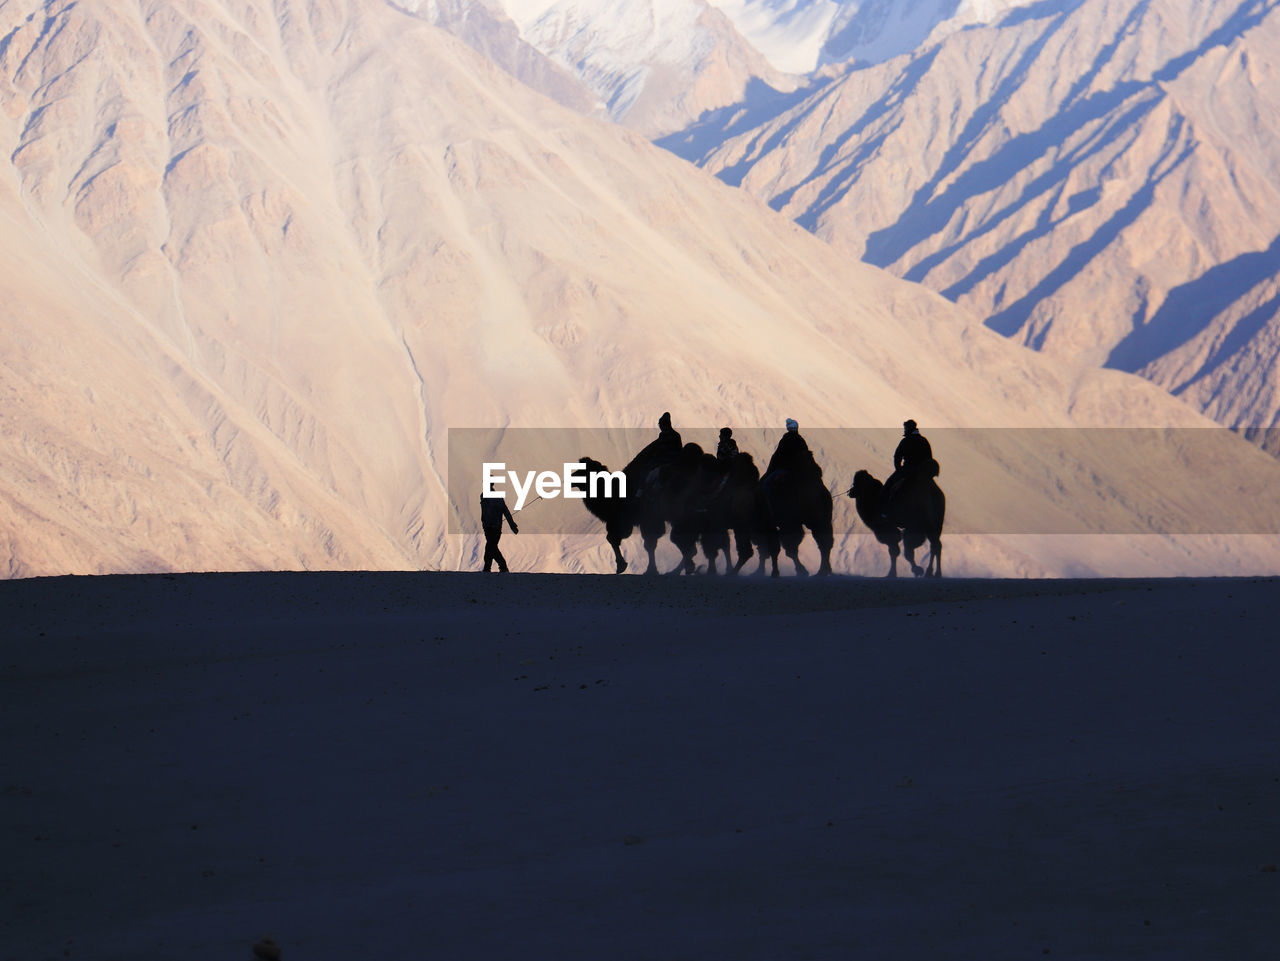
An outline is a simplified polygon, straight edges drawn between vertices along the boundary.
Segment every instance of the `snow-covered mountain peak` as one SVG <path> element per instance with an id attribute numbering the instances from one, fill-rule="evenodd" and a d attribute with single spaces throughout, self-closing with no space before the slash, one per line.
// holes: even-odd
<path id="1" fill-rule="evenodd" d="M 525 37 L 544 49 L 554 46 L 573 51 L 588 52 L 584 41 L 591 41 L 589 52 L 594 55 L 609 52 L 621 68 L 637 59 L 657 58 L 674 62 L 684 61 L 702 52 L 708 43 L 696 25 L 706 6 L 696 0 L 561 0 L 550 4 L 544 0 L 511 0 L 516 12 L 509 11 Z"/>
<path id="2" fill-rule="evenodd" d="M 740 32 L 778 69 L 790 73 L 804 73 L 816 68 L 824 45 L 845 5 L 835 0 L 708 0 L 729 18 Z"/>
<path id="3" fill-rule="evenodd" d="M 750 82 L 761 80 L 772 87 L 786 87 L 793 82 L 779 72 L 736 31 L 730 19 L 704 0 L 502 0 L 506 14 L 518 27 L 523 40 L 572 73 L 606 106 L 610 117 L 652 137 L 681 128 L 705 112 L 741 100 Z"/>
<path id="4" fill-rule="evenodd" d="M 607 107 L 610 117 L 653 136 L 675 130 L 709 110 L 735 101 L 756 78 L 777 89 L 793 89 L 797 77 L 827 65 L 849 61 L 881 62 L 918 48 L 932 38 L 971 24 L 990 21 L 1032 0 L 491 0 L 500 3 L 523 40 L 578 77 Z"/>
<path id="5" fill-rule="evenodd" d="M 991 22 L 1012 8 L 1026 5 L 1033 0 L 708 0 L 732 20 L 736 28 L 778 69 L 793 73 L 807 73 L 824 64 L 853 59 L 878 63 L 917 48 L 939 29 L 947 32 L 969 24 Z"/>

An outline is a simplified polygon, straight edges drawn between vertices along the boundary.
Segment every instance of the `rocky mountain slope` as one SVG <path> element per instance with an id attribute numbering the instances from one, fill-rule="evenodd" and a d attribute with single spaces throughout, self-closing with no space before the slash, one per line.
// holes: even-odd
<path id="1" fill-rule="evenodd" d="M 974 324 L 942 298 L 847 257 L 753 199 L 620 128 L 583 117 L 535 93 L 418 14 L 378 0 L 146 0 L 126 7 L 109 0 L 15 0 L 0 8 L 0 319 L 0 563 L 8 574 L 273 567 L 455 567 L 475 562 L 476 539 L 449 535 L 446 450 L 450 427 L 648 426 L 666 408 L 681 426 L 731 424 L 894 425 L 908 413 L 929 426 L 1203 425 L 1209 423 L 1139 379 L 1039 357 Z M 1072 546 L 989 538 L 957 554 L 960 571 L 1255 570 L 1277 566 L 1273 537 L 1232 549 L 1160 537 Z M 558 538 L 516 539 L 509 554 L 522 567 L 608 570 L 607 551 L 594 534 L 587 546 Z M 1278 491 L 1275 464 L 1243 442 L 1225 437 L 1219 460 L 1234 482 Z M 1028 453 L 1013 441 L 948 479 L 959 506 L 988 473 L 1025 469 Z M 1099 491 L 1123 491 L 1127 464 L 1121 456 L 1098 477 Z M 1054 497 L 1024 478 L 1024 510 Z M 846 541 L 836 560 L 858 570 L 861 542 Z M 1052 509 L 1085 518 L 1097 505 L 1053 503 Z M 1213 479 L 1189 478 L 1189 504 Z"/>
<path id="2" fill-rule="evenodd" d="M 1257 429 L 1280 424 L 1280 287 L 1280 75 L 1280 4 L 1270 0 L 1081 0 L 1033 5 L 986 26 L 961 31 L 888 63 L 823 79 L 771 111 L 724 111 L 667 145 L 767 202 L 842 250 L 937 290 L 1001 333 L 1054 356 L 1138 372 L 1225 425 Z"/>

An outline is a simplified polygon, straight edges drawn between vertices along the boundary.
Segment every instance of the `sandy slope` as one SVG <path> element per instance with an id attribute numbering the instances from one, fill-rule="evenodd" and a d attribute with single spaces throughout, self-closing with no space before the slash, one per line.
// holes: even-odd
<path id="1" fill-rule="evenodd" d="M 380 957 L 661 958 L 1108 958 L 1257 959 L 1273 957 L 1280 843 L 1272 816 L 1280 796 L 1280 727 L 1268 687 L 1280 664 L 1269 640 L 1280 581 L 1147 581 L 753 582 L 550 576 L 279 574 L 38 580 L 0 583 L 0 755 L 0 958 L 248 958 L 252 941 L 271 933 L 291 961 Z"/>

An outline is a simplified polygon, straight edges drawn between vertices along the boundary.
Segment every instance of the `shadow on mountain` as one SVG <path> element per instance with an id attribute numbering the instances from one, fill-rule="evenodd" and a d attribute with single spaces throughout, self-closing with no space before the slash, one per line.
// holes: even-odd
<path id="1" fill-rule="evenodd" d="M 1041 0 L 1038 2 L 1013 8 L 994 24 L 998 27 L 1011 27 L 1064 14 L 1070 14 L 1083 4 L 1086 0 L 1072 0 L 1068 4 L 1061 0 Z M 1150 0 L 1143 0 L 1145 5 Z"/>
<path id="2" fill-rule="evenodd" d="M 1153 75 L 1154 81 L 1167 82 L 1176 78 L 1188 67 L 1215 47 L 1226 47 L 1241 37 L 1246 32 L 1259 24 L 1267 15 L 1276 9 L 1280 0 L 1245 0 L 1227 20 L 1197 47 L 1171 60 Z"/>
<path id="3" fill-rule="evenodd" d="M 907 67 L 880 99 L 864 112 L 854 124 L 832 143 L 825 147 L 814 171 L 806 178 L 770 201 L 770 206 L 777 210 L 784 208 L 799 190 L 832 169 L 845 146 L 914 92 L 935 61 L 940 48 L 936 46 L 910 61 Z M 822 215 L 843 197 L 859 175 L 863 163 L 877 153 L 887 136 L 887 132 L 882 132 L 879 136 L 861 145 L 853 156 L 842 161 L 843 171 L 839 177 L 833 177 L 825 186 L 818 197 L 797 220 L 806 230 L 815 230 Z"/>
<path id="4" fill-rule="evenodd" d="M 1135 192 L 1128 202 L 1114 214 L 1086 240 L 1074 247 L 1063 260 L 1026 294 L 1007 307 L 989 317 L 985 325 L 1005 336 L 1011 336 L 1021 329 L 1039 303 L 1051 297 L 1071 280 L 1083 271 L 1091 261 L 1111 244 L 1151 205 L 1156 190 L 1163 180 L 1189 158 L 1194 151 L 1194 145 L 1186 144 L 1175 154 L 1186 127 L 1183 118 L 1176 118 L 1171 126 L 1164 150 L 1151 168 L 1142 188 Z M 1168 164 L 1162 172 L 1159 168 L 1168 159 Z M 1030 343 L 1034 347 L 1040 347 L 1040 343 Z"/>
<path id="5" fill-rule="evenodd" d="M 1137 327 L 1111 351 L 1104 366 L 1132 373 L 1138 372 L 1157 359 L 1186 345 L 1204 330 L 1207 322 L 1228 310 L 1246 292 L 1274 279 L 1280 259 L 1280 236 L 1265 250 L 1247 253 L 1211 268 L 1196 279 L 1173 289 L 1149 321 Z M 1199 366 L 1197 371 L 1170 389 L 1176 394 L 1183 391 L 1247 344 L 1280 311 L 1280 294 L 1276 294 L 1233 325 L 1228 335 Z"/>
<path id="6" fill-rule="evenodd" d="M 705 112 L 687 128 L 654 140 L 655 144 L 700 167 L 712 153 L 730 139 L 775 120 L 791 108 L 830 84 L 833 78 L 821 78 L 810 84 L 789 92 L 780 91 L 758 78 L 753 78 L 748 82 L 742 101 Z M 738 187 L 750 164 L 742 163 L 718 173 L 719 179 Z M 754 151 L 755 157 L 774 149 L 790 130 L 790 125 L 774 134 L 763 149 Z"/>
<path id="7" fill-rule="evenodd" d="M 1213 48 L 1229 42 L 1257 24 L 1280 0 L 1259 0 L 1245 4 L 1194 49 L 1169 61 L 1147 81 L 1131 81 L 1084 97 L 1099 75 L 1148 10 L 1149 1 L 1136 5 L 1063 99 L 1066 109 L 1033 132 L 1013 138 L 988 159 L 974 164 L 935 198 L 934 191 L 962 165 L 1020 82 L 1019 78 L 1081 0 L 1066 7 L 1049 1 L 1013 11 L 999 23 L 1008 26 L 1061 14 L 1026 53 L 982 109 L 976 112 L 932 179 L 922 187 L 896 223 L 869 236 L 864 260 L 888 268 L 906 256 L 922 239 L 942 231 L 967 203 L 1006 184 L 1036 159 L 1047 155 L 1097 123 L 1105 124 L 1101 134 L 1090 135 L 1078 150 L 1065 156 L 1048 171 L 1031 182 L 1017 200 L 983 221 L 978 228 L 915 263 L 903 276 L 920 283 L 935 269 L 977 238 L 987 235 L 1050 191 L 1063 189 L 1072 170 L 1126 134 L 1164 98 L 1159 83 L 1173 78 Z M 1008 265 L 1026 245 L 1052 232 L 1066 217 L 1053 221 L 1046 212 L 1032 228 L 995 251 L 942 293 L 951 300 L 959 299 L 994 272 Z M 988 325 L 1008 335 L 1016 331 L 1031 311 L 1015 304 Z M 1086 193 L 1069 198 L 1067 217 L 1093 204 L 1100 196 Z M 1079 253 L 1084 249 L 1103 249 L 1093 241 L 1074 250 L 1069 263 L 1082 268 Z M 1108 116 L 1137 96 L 1139 102 L 1112 120 Z"/>
<path id="8" fill-rule="evenodd" d="M 1013 139 L 991 162 L 996 164 L 985 179 L 992 190 L 1007 182 L 1011 165 L 1017 165 L 1022 156 L 1035 158 L 1066 143 L 1088 125 L 1101 121 L 1136 94 L 1139 102 L 1115 120 L 1104 124 L 1104 135 L 1087 138 L 1084 146 L 1032 181 L 1016 201 L 983 221 L 979 228 L 921 260 L 906 273 L 907 278 L 920 283 L 937 266 L 945 262 L 967 244 L 990 233 L 1029 204 L 1054 189 L 1060 197 L 1074 167 L 1080 165 L 1116 141 L 1127 129 L 1147 115 L 1159 99 L 1158 90 L 1144 83 L 1130 82 L 1091 96 L 1084 96 L 1140 19 L 1148 4 L 1146 0 L 1126 18 L 1109 42 L 1101 47 L 1087 70 L 1080 75 L 1061 102 L 1068 107 L 1039 130 Z M 1067 199 L 1067 215 L 1054 221 L 1050 215 L 1058 200 L 1048 204 L 1033 227 L 978 263 L 965 276 L 942 292 L 944 296 L 955 301 L 972 290 L 981 280 L 1008 265 L 1026 245 L 1051 233 L 1062 222 L 1097 203 L 1101 196 L 1100 187 L 1078 193 Z M 1041 9 L 1049 5 L 1041 4 L 1012 12 L 1002 25 L 1011 21 L 1016 24 L 1046 16 L 1054 11 Z M 1020 12 L 1037 12 L 1036 16 L 1019 17 Z M 981 191 L 981 176 L 971 190 Z M 1000 158 L 1009 152 L 1002 169 Z M 948 221 L 954 213 L 954 207 L 947 211 Z M 1154 99 L 1146 92 L 1156 92 Z"/>
<path id="9" fill-rule="evenodd" d="M 1020 56 L 1018 62 L 1007 74 L 985 103 L 976 110 L 944 157 L 933 177 L 917 191 L 910 206 L 894 224 L 869 235 L 863 260 L 877 266 L 888 267 L 898 261 L 924 237 L 931 236 L 945 227 L 958 207 L 970 198 L 1008 181 L 1012 173 L 1024 168 L 1028 155 L 1025 142 L 1012 155 L 1008 149 L 1018 141 L 1012 142 L 990 160 L 967 171 L 936 200 L 933 196 L 939 185 L 961 168 L 970 159 L 974 147 L 998 118 L 1002 108 L 1021 84 L 1025 74 L 1066 19 L 1065 14 L 1057 18 Z"/>
<path id="10" fill-rule="evenodd" d="M 1013 140 L 990 161 L 977 165 L 960 178 L 953 189 L 961 191 L 959 198 L 942 197 L 948 219 L 970 200 L 1006 183 L 1034 159 L 1069 140 L 1090 124 L 1104 120 L 1103 130 L 1086 139 L 1086 143 L 1030 182 L 1019 197 L 1003 209 L 987 218 L 980 227 L 917 262 L 904 276 L 915 282 L 922 282 L 931 271 L 977 239 L 991 233 L 1052 190 L 1060 196 L 1076 168 L 1115 143 L 1146 117 L 1159 101 L 1159 95 L 1148 95 L 1154 88 L 1138 89 L 1139 96 L 1146 96 L 1113 121 L 1105 120 L 1139 84 L 1087 99 L 1037 132 Z M 1067 198 L 1067 214 L 1055 219 L 1051 216 L 1057 200 L 1047 203 L 1035 226 L 1003 244 L 941 293 L 949 299 L 958 300 L 987 277 L 1008 265 L 1027 245 L 1052 233 L 1065 221 L 1096 204 L 1101 198 L 1101 190 L 1095 187 Z"/>

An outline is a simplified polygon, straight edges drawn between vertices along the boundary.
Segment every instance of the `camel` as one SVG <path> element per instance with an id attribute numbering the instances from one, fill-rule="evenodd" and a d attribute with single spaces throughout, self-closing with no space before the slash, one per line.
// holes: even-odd
<path id="1" fill-rule="evenodd" d="M 724 471 L 715 456 L 706 452 L 697 443 L 686 443 L 677 458 L 657 470 L 656 482 L 650 487 L 654 502 L 650 506 L 670 527 L 670 537 L 681 553 L 681 563 L 669 573 L 693 574 L 697 571 L 694 556 L 700 541 L 709 562 L 708 573 L 716 573 L 716 557 L 722 551 L 728 556 L 729 546 L 727 532 L 711 522 L 708 505 L 724 478 Z"/>
<path id="2" fill-rule="evenodd" d="M 706 530 L 706 505 L 722 478 L 722 473 L 714 456 L 705 453 L 699 445 L 691 443 L 678 448 L 668 448 L 655 457 L 652 444 L 634 458 L 623 470 L 627 478 L 627 496 L 623 498 L 587 495 L 583 500 L 587 509 L 605 524 L 607 541 L 614 550 L 617 573 L 623 573 L 628 567 L 620 544 L 638 528 L 648 557 L 647 575 L 657 573 L 656 546 L 670 524 L 670 537 L 681 552 L 681 562 L 671 573 L 693 573 L 696 569 L 694 556 L 701 539 L 714 567 L 714 554 L 728 549 L 727 536 L 719 543 L 715 532 Z M 609 469 L 592 458 L 585 456 L 579 458 L 588 474 Z"/>
<path id="3" fill-rule="evenodd" d="M 781 443 L 771 462 L 771 468 L 761 481 L 772 517 L 776 523 L 781 547 L 792 561 L 798 575 L 805 576 L 809 573 L 799 559 L 798 550 L 807 526 L 822 555 L 818 575 L 831 574 L 830 556 L 834 541 L 831 494 L 823 482 L 821 468 L 817 465 L 807 447 L 801 443 L 794 445 L 791 452 L 784 452 Z"/>
<path id="4" fill-rule="evenodd" d="M 855 472 L 853 483 L 846 495 L 855 500 L 857 514 L 880 542 L 887 546 L 890 557 L 890 568 L 886 576 L 895 578 L 900 543 L 914 576 L 941 576 L 941 536 L 945 512 L 945 496 L 932 476 L 919 476 L 907 482 L 890 504 L 887 518 L 882 513 L 884 484 L 865 470 Z M 927 569 L 922 569 L 914 560 L 914 553 L 927 539 L 930 551 Z"/>
<path id="5" fill-rule="evenodd" d="M 605 524 L 606 539 L 615 553 L 616 573 L 624 573 L 629 565 L 621 552 L 621 543 L 639 527 L 648 557 L 649 565 L 646 573 L 653 573 L 657 571 L 655 555 L 657 541 L 665 532 L 666 526 L 660 515 L 656 515 L 649 502 L 646 485 L 651 475 L 655 476 L 659 468 L 655 466 L 643 472 L 634 468 L 634 460 L 622 470 L 626 477 L 627 491 L 625 497 L 606 497 L 599 493 L 592 497 L 590 490 L 583 501 L 589 512 Z M 586 476 L 599 472 L 609 472 L 608 467 L 587 455 L 578 458 L 585 468 Z"/>
<path id="6" fill-rule="evenodd" d="M 723 480 L 708 505 L 708 528 L 724 532 L 723 544 L 727 574 L 737 575 L 758 550 L 760 559 L 755 574 L 764 574 L 766 559 L 772 563 L 772 576 L 778 577 L 779 537 L 761 484 L 759 471 L 751 454 L 742 451 L 731 458 Z M 728 532 L 733 532 L 737 556 L 737 563 L 729 567 Z M 703 547 L 709 561 L 709 573 L 715 573 L 715 560 L 704 538 Z"/>

